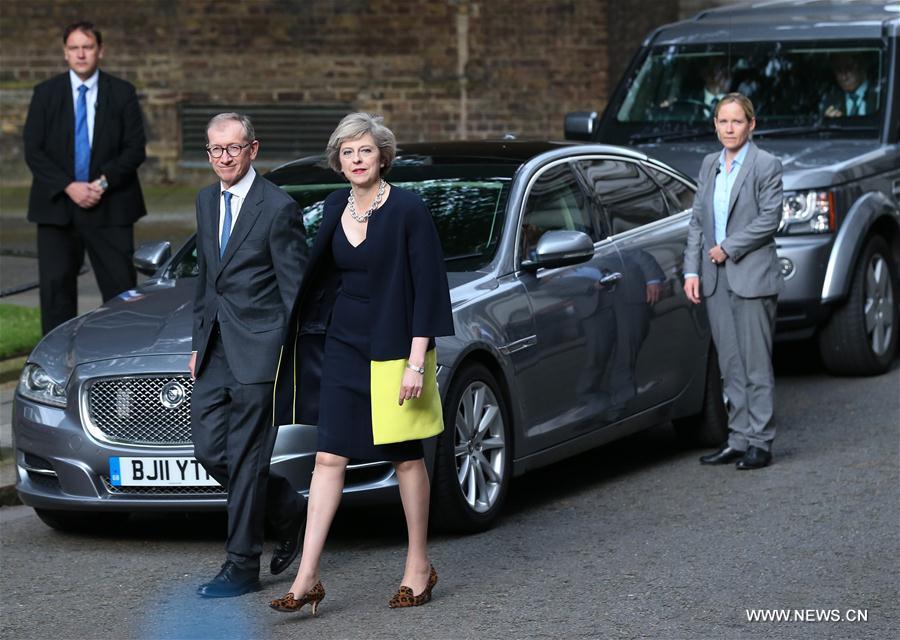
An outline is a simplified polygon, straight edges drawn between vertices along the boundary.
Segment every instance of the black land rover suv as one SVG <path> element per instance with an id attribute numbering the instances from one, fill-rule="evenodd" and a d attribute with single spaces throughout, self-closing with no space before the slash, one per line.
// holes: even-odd
<path id="1" fill-rule="evenodd" d="M 611 98 L 601 119 L 589 111 L 569 114 L 566 119 L 566 137 L 635 146 L 696 178 L 703 156 L 720 148 L 713 134 L 712 113 L 716 100 L 729 91 L 740 91 L 752 100 L 757 111 L 755 143 L 782 159 L 784 167 L 784 214 L 776 243 L 786 284 L 778 303 L 777 339 L 816 338 L 826 367 L 837 374 L 876 374 L 888 369 L 897 349 L 900 242 L 900 2 L 785 2 L 705 11 L 689 20 L 661 27 L 648 36 Z"/>

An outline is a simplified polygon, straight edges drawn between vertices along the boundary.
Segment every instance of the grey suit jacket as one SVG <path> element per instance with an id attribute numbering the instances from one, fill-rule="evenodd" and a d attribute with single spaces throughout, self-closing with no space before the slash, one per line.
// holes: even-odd
<path id="1" fill-rule="evenodd" d="M 297 204 L 289 195 L 261 176 L 257 174 L 242 206 L 224 254 L 220 259 L 218 233 L 220 186 L 218 182 L 201 190 L 197 199 L 197 255 L 199 274 L 194 298 L 192 343 L 197 355 L 197 375 L 202 370 L 212 328 L 217 320 L 229 365 L 236 379 L 244 385 L 274 381 L 284 328 L 306 267 L 307 249 L 302 218 Z"/>
<path id="2" fill-rule="evenodd" d="M 783 281 L 778 264 L 774 238 L 782 216 L 782 166 L 779 160 L 750 141 L 748 152 L 731 191 L 725 239 L 721 246 L 728 256 L 725 265 L 729 286 L 736 295 L 749 298 L 777 295 L 783 288 Z M 721 151 L 705 156 L 700 171 L 698 189 L 694 202 L 684 259 L 684 272 L 700 274 L 703 294 L 706 298 L 715 293 L 719 268 L 708 258 L 708 252 L 715 244 L 713 201 L 716 175 Z"/>

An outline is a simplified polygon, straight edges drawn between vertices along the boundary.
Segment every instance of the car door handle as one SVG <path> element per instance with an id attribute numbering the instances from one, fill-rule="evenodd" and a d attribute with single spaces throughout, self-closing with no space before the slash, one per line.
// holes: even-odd
<path id="1" fill-rule="evenodd" d="M 599 282 L 601 286 L 611 286 L 616 284 L 623 278 L 623 274 L 619 272 L 612 272 L 604 274 L 600 279 Z"/>

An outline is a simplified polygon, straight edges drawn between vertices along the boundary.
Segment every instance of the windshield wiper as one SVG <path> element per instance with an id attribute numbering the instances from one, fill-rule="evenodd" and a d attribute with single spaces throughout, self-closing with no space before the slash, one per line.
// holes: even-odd
<path id="1" fill-rule="evenodd" d="M 809 134 L 875 131 L 876 132 L 880 129 L 876 126 L 843 126 L 835 124 L 817 124 L 807 126 L 777 127 L 753 131 L 754 137 L 775 136 L 785 136 Z"/>
<path id="2" fill-rule="evenodd" d="M 653 133 L 641 133 L 630 136 L 629 140 L 630 144 L 651 141 L 667 141 L 689 139 L 707 136 L 712 137 L 713 131 L 707 126 L 702 128 Z"/>

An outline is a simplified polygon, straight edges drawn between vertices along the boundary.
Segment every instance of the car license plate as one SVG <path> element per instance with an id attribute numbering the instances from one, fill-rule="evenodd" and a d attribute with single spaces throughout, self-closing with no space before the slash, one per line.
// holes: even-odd
<path id="1" fill-rule="evenodd" d="M 218 482 L 210 476 L 202 465 L 194 457 L 109 457 L 110 481 L 113 486 L 220 486 Z"/>

